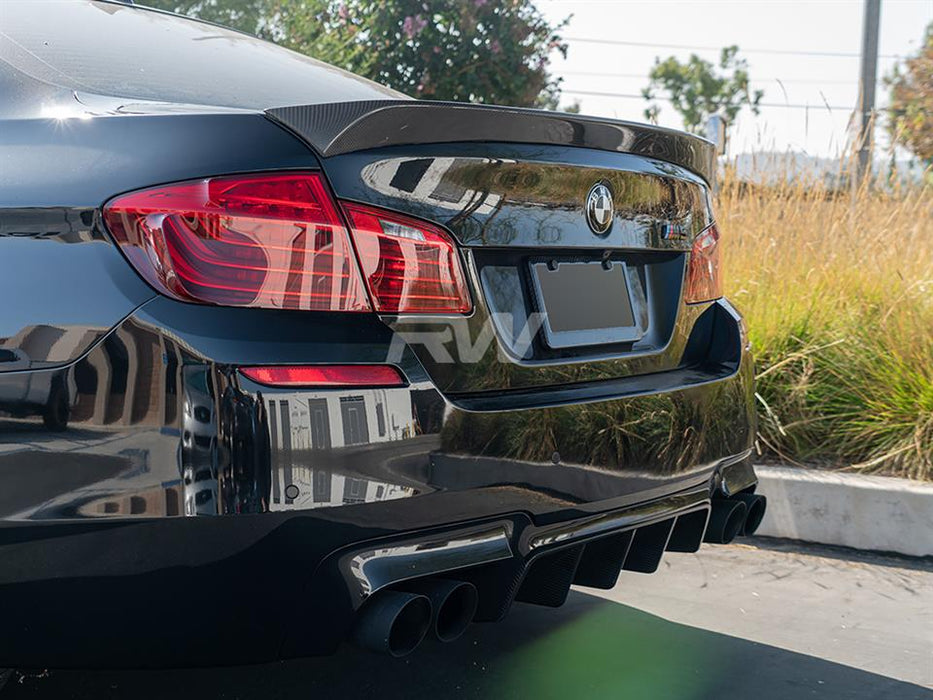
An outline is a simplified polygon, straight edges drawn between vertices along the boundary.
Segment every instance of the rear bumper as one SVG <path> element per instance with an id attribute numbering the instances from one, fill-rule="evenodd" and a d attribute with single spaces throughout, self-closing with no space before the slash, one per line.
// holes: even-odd
<path id="1" fill-rule="evenodd" d="M 410 579 L 438 575 L 472 582 L 481 594 L 477 621 L 496 621 L 505 616 L 514 601 L 559 607 L 573 584 L 611 589 L 622 570 L 652 573 L 666 551 L 696 551 L 700 545 L 717 483 L 754 483 L 747 453 L 702 468 L 673 492 L 670 485 L 588 506 L 588 514 L 554 520 L 557 511 L 522 512 L 510 504 L 477 506 L 469 491 L 440 494 L 436 501 L 418 499 L 291 513 L 271 513 L 230 517 L 100 521 L 8 526 L 0 530 L 4 635 L 0 636 L 0 665 L 19 667 L 147 667 L 225 665 L 331 653 L 349 636 L 356 612 L 371 595 Z M 495 516 L 469 518 L 468 514 L 495 510 Z"/>
<path id="2" fill-rule="evenodd" d="M 251 385 L 232 366 L 268 362 L 380 362 L 392 340 L 388 327 L 363 317 L 296 324 L 293 314 L 262 312 L 262 326 L 241 322 L 256 317 L 247 310 L 203 308 L 158 300 L 135 313 L 75 364 L 50 372 L 70 392 L 67 429 L 51 433 L 36 419 L 0 419 L 6 448 L 0 454 L 0 599 L 5 633 L 0 636 L 0 666 L 144 666 L 230 664 L 329 652 L 347 637 L 355 612 L 372 593 L 411 577 L 444 574 L 473 581 L 480 593 L 479 619 L 499 620 L 515 600 L 558 606 L 571 583 L 611 586 L 621 568 L 651 572 L 665 549 L 698 548 L 712 496 L 752 488 L 756 482 L 749 460 L 754 433 L 753 370 L 738 316 L 725 301 L 713 305 L 720 327 L 708 362 L 650 379 L 635 377 L 517 393 L 446 398 L 437 391 L 411 352 L 399 364 L 410 385 L 386 389 L 286 391 Z"/>

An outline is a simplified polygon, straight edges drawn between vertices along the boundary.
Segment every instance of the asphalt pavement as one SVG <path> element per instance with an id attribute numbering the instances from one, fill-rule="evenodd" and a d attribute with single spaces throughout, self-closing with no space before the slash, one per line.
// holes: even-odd
<path id="1" fill-rule="evenodd" d="M 625 572 L 614 591 L 575 590 L 560 610 L 516 604 L 504 623 L 474 625 L 463 638 L 449 645 L 429 641 L 407 659 L 393 660 L 346 647 L 333 657 L 248 667 L 154 671 L 55 671 L 15 673 L 0 700 L 23 698 L 282 698 L 370 698 L 391 699 L 485 698 L 658 699 L 671 700 L 836 698 L 910 700 L 933 696 L 933 561 L 868 555 L 846 550 L 761 539 L 724 547 L 704 546 L 699 554 L 667 554 L 659 572 L 649 576 Z"/>

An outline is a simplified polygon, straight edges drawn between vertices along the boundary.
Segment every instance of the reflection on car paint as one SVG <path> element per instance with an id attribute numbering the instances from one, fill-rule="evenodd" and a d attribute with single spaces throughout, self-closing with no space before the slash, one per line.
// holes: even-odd
<path id="1" fill-rule="evenodd" d="M 448 492 L 484 498 L 506 494 L 512 506 L 533 509 L 542 505 L 602 503 L 658 485 L 675 485 L 692 474 L 707 479 L 711 466 L 725 456 L 746 454 L 753 436 L 744 406 L 750 399 L 750 365 L 743 362 L 734 378 L 661 394 L 525 410 L 481 412 L 463 410 L 425 383 L 390 389 L 276 390 L 252 384 L 233 369 L 198 356 L 185 339 L 131 317 L 81 359 L 67 368 L 25 374 L 0 373 L 0 393 L 12 399 L 0 407 L 0 467 L 6 469 L 11 487 L 0 504 L 0 519 L 47 520 L 70 518 L 208 516 L 355 506 Z M 69 386 L 69 412 L 66 430 L 49 430 L 18 384 L 27 375 L 36 387 Z M 32 482 L 35 468 L 61 475 L 38 486 Z M 409 355 L 404 361 L 413 377 L 417 368 Z M 67 453 L 67 469 L 58 459 Z"/>
<path id="2" fill-rule="evenodd" d="M 270 510 L 295 510 L 407 498 L 417 493 L 413 487 L 371 479 L 348 470 L 342 472 L 335 470 L 330 456 L 348 448 L 408 439 L 417 433 L 409 389 L 389 389 L 360 389 L 353 392 L 281 392 L 265 397 L 272 445 L 278 458 L 274 466 Z"/>
<path id="3" fill-rule="evenodd" d="M 341 194 L 401 210 L 446 225 L 464 246 L 576 247 L 637 248 L 659 250 L 686 250 L 693 236 L 711 224 L 707 184 L 681 167 L 659 161 L 648 161 L 621 154 L 613 156 L 612 168 L 554 163 L 540 157 L 541 147 L 500 147 L 501 157 L 493 158 L 461 155 L 457 146 L 450 147 L 451 155 L 419 156 L 415 148 L 406 149 L 413 154 L 363 162 L 354 178 L 354 155 L 345 156 L 347 167 L 341 168 L 341 156 L 332 160 L 338 178 L 335 186 Z M 589 231 L 580 227 L 582 196 L 594 182 L 605 182 L 618 198 L 614 227 L 609 237 L 595 242 Z"/>

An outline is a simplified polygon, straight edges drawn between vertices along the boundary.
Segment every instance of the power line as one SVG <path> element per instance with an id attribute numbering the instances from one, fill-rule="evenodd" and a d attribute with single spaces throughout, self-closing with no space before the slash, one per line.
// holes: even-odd
<path id="1" fill-rule="evenodd" d="M 823 109 L 853 111 L 853 106 L 841 106 L 824 104 L 820 105 L 785 103 L 769 103 L 761 102 L 757 105 L 761 107 L 776 108 L 811 109 L 818 110 Z M 642 100 L 646 99 L 643 95 L 638 94 L 562 89 L 562 93 L 580 95 Z M 657 96 L 650 99 L 658 99 L 663 101 L 672 102 L 671 98 L 662 96 Z"/>
<path id="2" fill-rule="evenodd" d="M 709 51 L 721 51 L 723 47 L 694 45 L 666 44 L 650 42 L 641 42 L 594 38 L 578 37 L 563 37 L 567 41 L 572 42 L 602 44 L 660 49 L 679 49 Z M 795 55 L 846 58 L 860 58 L 860 53 L 814 51 L 781 49 L 759 48 L 741 48 L 742 53 L 755 53 L 785 55 Z M 879 54 L 879 58 L 898 59 L 903 57 L 896 54 Z"/>
<path id="3" fill-rule="evenodd" d="M 820 85 L 837 84 L 855 86 L 858 82 L 854 80 L 831 80 L 809 79 L 786 79 L 774 77 L 767 77 L 765 78 L 752 78 L 750 82 L 756 82 L 761 83 L 775 81 L 788 84 L 811 84 Z M 644 74 L 634 73 L 624 73 L 589 71 L 556 71 L 561 75 L 568 75 L 612 78 L 613 77 L 649 80 L 650 76 Z M 879 78 L 877 82 L 883 82 L 883 78 Z"/>

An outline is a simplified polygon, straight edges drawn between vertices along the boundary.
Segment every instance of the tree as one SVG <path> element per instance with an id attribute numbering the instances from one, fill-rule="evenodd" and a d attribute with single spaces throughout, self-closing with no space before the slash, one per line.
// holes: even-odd
<path id="1" fill-rule="evenodd" d="M 907 59 L 902 66 L 896 67 L 893 74 L 887 81 L 891 89 L 891 97 L 889 111 L 889 129 L 893 140 L 908 149 L 929 166 L 933 166 L 933 22 L 926 29 L 924 44 L 915 56 Z"/>
<path id="2" fill-rule="evenodd" d="M 759 103 L 763 95 L 762 90 L 750 91 L 747 61 L 737 58 L 738 46 L 731 46 L 722 49 L 718 66 L 693 54 L 685 64 L 672 56 L 662 61 L 657 57 L 649 75 L 650 85 L 641 92 L 648 102 L 657 99 L 659 90 L 666 91 L 673 107 L 682 117 L 686 129 L 695 133 L 700 132 L 711 115 L 721 112 L 730 124 L 742 107 L 748 105 L 755 114 L 759 113 Z M 656 123 L 660 107 L 656 103 L 650 105 L 645 111 L 645 117 Z"/>
<path id="3" fill-rule="evenodd" d="M 342 67 L 415 97 L 440 100 L 455 100 L 523 106 L 557 107 L 560 82 L 547 71 L 553 50 L 566 55 L 566 45 L 558 34 L 567 21 L 553 27 L 529 0 L 342 0 L 149 0 L 150 4 L 216 22 L 262 36 L 323 61 Z"/>
<path id="4" fill-rule="evenodd" d="M 218 24 L 271 40 L 274 29 L 269 20 L 274 14 L 275 5 L 280 4 L 275 0 L 140 0 L 139 4 L 186 15 Z"/>

